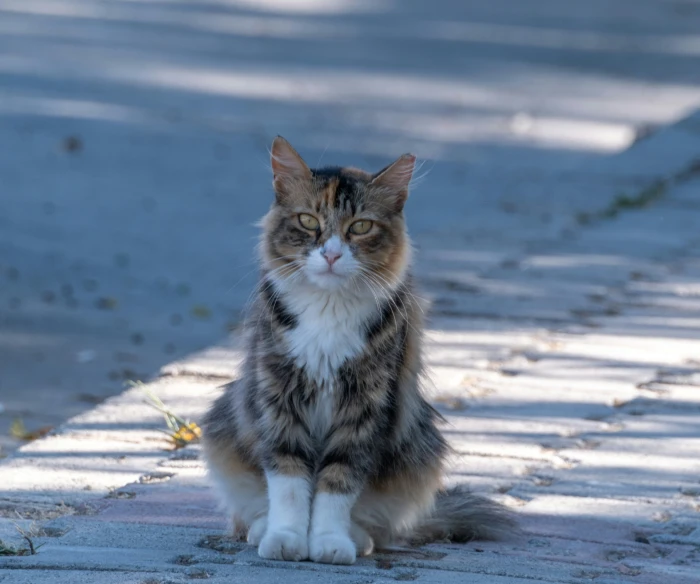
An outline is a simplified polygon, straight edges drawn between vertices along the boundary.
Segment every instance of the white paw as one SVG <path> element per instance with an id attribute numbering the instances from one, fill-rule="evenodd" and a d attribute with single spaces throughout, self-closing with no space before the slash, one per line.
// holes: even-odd
<path id="1" fill-rule="evenodd" d="M 308 550 L 307 536 L 306 533 L 301 533 L 288 529 L 280 529 L 278 530 L 266 533 L 260 542 L 258 549 L 259 556 L 265 559 L 277 560 L 298 561 L 308 559 L 309 555 Z"/>
<path id="2" fill-rule="evenodd" d="M 311 537 L 309 546 L 310 550 L 310 559 L 315 562 L 333 564 L 353 564 L 356 559 L 356 546 L 352 539 L 346 534 L 335 532 L 313 534 Z"/>
<path id="3" fill-rule="evenodd" d="M 267 528 L 267 515 L 260 517 L 253 521 L 248 530 L 247 539 L 248 544 L 255 546 L 258 546 L 261 542 Z"/>

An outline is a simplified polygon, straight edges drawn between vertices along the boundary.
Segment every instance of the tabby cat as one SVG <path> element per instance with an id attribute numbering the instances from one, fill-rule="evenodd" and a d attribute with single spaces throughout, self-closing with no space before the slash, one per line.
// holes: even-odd
<path id="1" fill-rule="evenodd" d="M 247 352 L 240 379 L 228 385 L 210 409 L 204 422 L 204 451 L 210 476 L 232 520 L 235 533 L 257 547 L 261 558 L 351 565 L 360 556 L 405 540 L 427 541 L 447 538 L 457 541 L 498 536 L 510 527 L 510 519 L 495 503 L 470 494 L 465 488 L 442 489 L 441 482 L 448 445 L 436 426 L 442 417 L 421 397 L 421 359 L 422 309 L 414 293 L 410 270 L 411 250 L 403 213 L 416 157 L 407 153 L 375 175 L 352 168 L 329 167 L 311 170 L 287 141 L 278 136 L 272 144 L 271 155 L 275 201 L 262 221 L 261 276 L 258 295 L 246 325 Z"/>

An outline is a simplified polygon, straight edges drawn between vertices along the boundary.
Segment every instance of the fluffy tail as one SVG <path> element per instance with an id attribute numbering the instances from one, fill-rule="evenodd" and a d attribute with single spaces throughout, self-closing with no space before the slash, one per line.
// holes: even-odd
<path id="1" fill-rule="evenodd" d="M 421 545 L 435 541 L 469 542 L 476 539 L 483 540 L 500 539 L 517 531 L 515 519 L 504 506 L 488 499 L 471 493 L 468 488 L 461 484 L 438 493 L 433 513 L 416 526 L 409 537 L 410 543 L 414 545 Z"/>

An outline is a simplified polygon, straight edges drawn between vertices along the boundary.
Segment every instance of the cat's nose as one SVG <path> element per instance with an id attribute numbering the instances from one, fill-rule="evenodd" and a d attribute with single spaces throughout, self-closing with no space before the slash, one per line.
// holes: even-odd
<path id="1" fill-rule="evenodd" d="M 330 250 L 326 250 L 322 253 L 330 267 L 343 255 L 340 251 Z"/>

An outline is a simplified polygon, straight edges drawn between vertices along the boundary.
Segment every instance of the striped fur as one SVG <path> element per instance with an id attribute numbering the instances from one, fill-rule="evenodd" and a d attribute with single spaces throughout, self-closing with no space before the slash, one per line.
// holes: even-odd
<path id="1" fill-rule="evenodd" d="M 496 505 L 458 490 L 442 491 L 441 480 L 448 447 L 436 425 L 441 417 L 423 398 L 420 390 L 422 313 L 410 276 L 410 247 L 402 212 L 415 159 L 408 154 L 376 175 L 345 168 L 310 169 L 284 139 L 276 138 L 271 152 L 276 200 L 263 221 L 260 291 L 246 323 L 248 350 L 242 374 L 211 407 L 204 422 L 205 453 L 210 475 L 238 532 L 258 547 L 262 558 L 348 564 L 361 554 L 411 538 L 493 536 L 510 525 Z M 372 222 L 368 232 L 354 235 L 352 224 L 359 220 Z M 314 230 L 303 227 L 299 214 L 310 214 L 318 223 Z"/>

